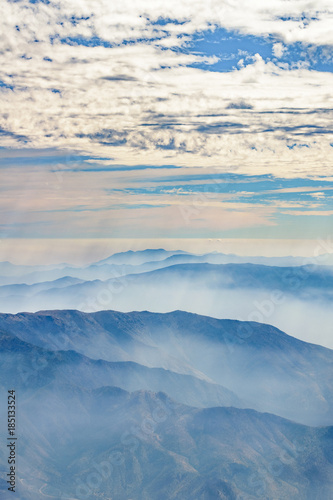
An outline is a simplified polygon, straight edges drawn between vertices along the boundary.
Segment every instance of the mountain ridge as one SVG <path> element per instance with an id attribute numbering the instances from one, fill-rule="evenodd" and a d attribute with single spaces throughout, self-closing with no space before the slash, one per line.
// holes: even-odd
<path id="1" fill-rule="evenodd" d="M 131 361 L 150 368 L 163 368 L 181 375 L 190 375 L 207 382 L 213 382 L 231 391 L 242 401 L 247 401 L 249 407 L 262 411 L 267 411 L 299 422 L 319 424 L 327 424 L 332 421 L 333 409 L 333 395 L 331 389 L 333 382 L 333 351 L 324 347 L 306 343 L 288 335 L 269 325 L 259 323 L 217 319 L 178 311 L 166 314 L 137 312 L 100 311 L 95 313 L 83 313 L 79 311 L 64 310 L 60 311 L 45 311 L 40 313 L 0 314 L 0 329 L 9 331 L 23 340 L 50 350 L 73 350 L 93 360 L 101 359 L 108 362 Z"/>

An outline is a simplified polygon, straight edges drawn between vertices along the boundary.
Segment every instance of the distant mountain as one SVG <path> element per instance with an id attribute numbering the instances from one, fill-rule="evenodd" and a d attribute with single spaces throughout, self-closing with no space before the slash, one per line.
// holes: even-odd
<path id="1" fill-rule="evenodd" d="M 0 263 L 0 285 L 15 284 L 31 284 L 59 279 L 66 276 L 74 277 L 85 280 L 105 280 L 123 275 L 142 273 L 178 264 L 231 264 L 252 264 L 269 266 L 288 267 L 304 266 L 313 262 L 316 268 L 321 263 L 327 265 L 323 267 L 333 266 L 333 256 L 325 255 L 318 259 L 309 259 L 301 257 L 263 257 L 243 256 L 214 252 L 201 255 L 197 255 L 179 250 L 171 251 L 160 249 L 152 249 L 150 250 L 121 252 L 95 263 L 81 267 L 64 264 L 45 266 L 17 266 L 8 262 Z"/>
<path id="2" fill-rule="evenodd" d="M 82 389 L 65 386 L 58 388 L 49 385 L 36 392 L 20 396 L 20 470 L 16 496 L 26 500 L 38 500 L 46 498 L 69 499 L 99 498 L 121 500 L 186 500 L 247 499 L 316 500 L 331 499 L 333 494 L 332 469 L 333 457 L 332 446 L 333 428 L 309 428 L 272 415 L 231 408 L 212 408 L 201 410 L 175 404 L 165 394 L 140 391 L 130 394 L 117 388 L 106 387 L 95 390 Z M 1 482 L 1 498 L 6 500 L 11 498 Z"/>
<path id="3" fill-rule="evenodd" d="M 32 271 L 26 274 L 21 274 L 17 276 L 0 276 L 0 286 L 19 284 L 24 284 L 31 285 L 45 282 L 58 280 L 66 277 L 70 277 L 82 280 L 91 280 L 102 279 L 104 280 L 120 276 L 137 272 L 140 272 L 140 266 L 107 264 L 97 266 L 96 264 L 80 268 L 68 266 L 57 269 Z M 144 271 L 148 271 L 152 269 L 149 267 L 144 269 Z"/>
<path id="4" fill-rule="evenodd" d="M 177 284 L 178 280 L 182 280 L 183 287 L 187 285 L 191 288 L 193 285 L 213 289 L 226 289 L 230 290 L 245 289 L 279 290 L 305 299 L 315 297 L 318 293 L 325 294 L 325 298 L 333 298 L 333 268 L 319 266 L 314 269 L 308 266 L 298 267 L 274 267 L 250 264 L 225 264 L 221 265 L 202 263 L 173 264 L 147 272 L 143 270 L 147 267 L 155 267 L 155 262 L 142 265 L 133 275 L 127 273 L 132 270 L 132 266 L 127 267 L 117 274 L 121 268 L 115 268 L 104 265 L 100 266 L 104 272 L 114 274 L 110 281 L 97 279 L 85 282 L 81 279 L 66 276 L 67 283 L 64 278 L 56 280 L 53 287 L 51 282 L 47 282 L 45 287 L 42 283 L 41 288 L 57 288 L 63 284 L 68 287 L 77 285 L 72 301 L 76 305 L 75 297 L 85 293 L 86 288 L 90 294 L 92 290 L 97 294 L 100 288 L 104 289 L 112 286 L 114 279 L 129 283 L 133 286 L 154 286 L 162 284 L 169 293 L 167 286 Z M 17 288 L 0 287 L 0 293 L 4 296 L 17 290 L 18 295 L 24 294 L 25 290 L 30 290 L 26 286 L 17 284 Z M 173 263 L 178 256 L 161 262 Z M 68 298 L 75 289 L 68 288 Z M 37 284 L 29 286 L 38 292 Z M 77 270 L 77 274 L 82 274 L 82 270 Z"/>
<path id="5" fill-rule="evenodd" d="M 293 258 L 247 258 L 216 253 L 201 255 L 159 249 L 117 254 L 82 268 L 71 266 L 15 266 L 7 262 L 0 264 L 0 337 L 0 400 L 6 402 L 9 388 L 16 389 L 17 404 L 18 470 L 16 499 L 29 500 L 52 498 L 59 500 L 104 499 L 123 500 L 327 500 L 333 497 L 333 350 L 286 335 L 285 330 L 330 346 L 333 315 L 333 269 L 328 266 L 295 266 L 301 261 Z M 14 496 L 7 489 L 8 453 L 5 446 L 0 448 L 0 499 L 9 500 Z M 7 404 L 0 406 L 0 441 L 7 444 Z"/>
<path id="6" fill-rule="evenodd" d="M 22 265 L 12 264 L 11 262 L 5 261 L 0 263 L 0 276 L 14 276 L 18 277 L 24 274 L 29 273 L 33 271 L 45 271 L 53 269 L 60 269 L 66 266 L 66 264 L 44 265 L 39 265 L 35 266 L 31 265 Z"/>
<path id="7" fill-rule="evenodd" d="M 163 262 L 163 264 L 171 265 L 187 263 L 198 263 L 221 264 L 248 264 L 263 265 L 276 267 L 298 267 L 306 265 L 310 265 L 313 263 L 318 265 L 322 264 L 328 266 L 333 266 L 333 258 L 330 254 L 321 256 L 321 259 L 289 256 L 283 257 L 248 256 L 244 256 L 231 254 L 225 254 L 218 252 L 212 252 L 207 254 L 197 255 L 192 254 L 180 255 L 173 255 L 167 258 Z"/>
<path id="8" fill-rule="evenodd" d="M 131 361 L 151 367 L 162 368 L 220 385 L 235 393 L 241 401 L 245 401 L 249 407 L 262 411 L 268 411 L 304 423 L 316 425 L 332 424 L 333 406 L 333 351 L 319 346 L 305 343 L 287 335 L 271 326 L 258 323 L 216 319 L 177 311 L 169 314 L 155 314 L 147 312 L 122 313 L 111 311 L 103 311 L 91 314 L 85 314 L 78 311 L 45 311 L 34 314 L 24 313 L 16 315 L 0 314 L 0 329 L 13 335 L 24 341 L 49 350 L 71 350 L 93 359 L 109 361 Z"/>
<path id="9" fill-rule="evenodd" d="M 40 292 L 43 292 L 49 289 L 59 289 L 85 282 L 83 280 L 76 278 L 66 276 L 53 281 L 38 283 L 32 285 L 20 284 L 0 286 L 0 297 L 6 298 L 6 297 L 14 295 L 27 296 L 32 296 Z"/>
<path id="10" fill-rule="evenodd" d="M 106 309 L 116 309 L 121 311 L 144 310 L 159 312 L 166 312 L 178 309 L 215 317 L 257 321 L 270 323 L 283 330 L 306 341 L 315 342 L 333 348 L 333 342 L 330 326 L 333 320 L 333 270 L 328 266 L 277 267 L 249 264 L 211 264 L 203 263 L 177 264 L 145 272 L 146 268 L 165 264 L 166 260 L 159 262 L 153 262 L 135 266 L 115 266 L 107 264 L 89 267 L 84 271 L 90 279 L 95 273 L 95 268 L 101 269 L 101 276 L 111 274 L 112 278 L 104 280 L 97 279 L 70 284 L 60 290 L 56 282 L 54 287 L 47 283 L 46 289 L 38 292 L 38 287 L 29 288 L 22 286 L 0 289 L 1 302 L 0 310 L 4 312 L 36 311 L 43 309 L 60 309 L 71 308 L 90 312 Z M 171 260 L 185 258 L 181 255 L 172 257 Z M 80 269 L 77 274 L 82 275 Z"/>
<path id="11" fill-rule="evenodd" d="M 204 263 L 194 264 L 177 264 L 137 276 L 135 281 L 145 280 L 146 283 L 162 280 L 163 282 L 170 279 L 181 278 L 186 281 L 191 280 L 204 279 L 206 283 L 212 287 L 222 287 L 230 289 L 237 288 L 253 288 L 272 289 L 276 288 L 290 292 L 296 291 L 301 294 L 304 289 L 325 289 L 325 291 L 333 291 L 333 268 L 319 266 L 313 269 L 309 266 L 297 267 L 279 267 L 251 264 L 226 264 L 220 265 Z"/>
<path id="12" fill-rule="evenodd" d="M 170 256 L 175 255 L 182 254 L 186 255 L 188 253 L 180 250 L 174 251 L 167 251 L 163 249 L 148 249 L 144 250 L 134 251 L 129 251 L 117 253 L 112 255 L 111 256 L 96 263 L 97 265 L 108 264 L 115 264 L 140 265 L 144 263 L 157 261 L 161 261 L 165 259 Z"/>
<path id="13" fill-rule="evenodd" d="M 93 264 L 83 267 L 72 267 L 68 266 L 57 269 L 35 271 L 17 276 L 0 277 L 0 286 L 12 284 L 24 284 L 31 285 L 61 279 L 65 277 L 70 277 L 88 281 L 99 280 L 106 280 L 132 274 L 138 274 L 169 266 L 168 259 L 149 262 L 137 265 L 127 264 L 114 264 L 110 263 L 100 264 Z M 189 260 L 182 256 L 184 261 Z"/>
<path id="14" fill-rule="evenodd" d="M 132 251 L 118 253 L 100 261 L 83 267 L 71 266 L 64 264 L 57 266 L 20 266 L 14 265 L 8 262 L 0 263 L 0 285 L 21 284 L 34 284 L 54 280 L 58 280 L 64 277 L 71 277 L 86 280 L 94 280 L 99 279 L 104 280 L 128 274 L 133 274 L 154 270 L 168 265 L 167 259 L 171 256 L 183 256 L 182 262 L 189 262 L 191 255 L 180 250 L 176 251 L 166 251 L 162 249 L 156 250 Z M 186 259 L 187 254 L 189 258 Z"/>

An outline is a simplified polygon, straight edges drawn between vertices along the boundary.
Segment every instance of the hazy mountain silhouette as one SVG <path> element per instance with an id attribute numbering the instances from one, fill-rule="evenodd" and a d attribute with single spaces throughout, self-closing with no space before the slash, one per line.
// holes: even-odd
<path id="1" fill-rule="evenodd" d="M 142 389 L 157 392 L 161 391 L 167 393 L 176 401 L 197 407 L 228 406 L 245 407 L 238 397 L 229 390 L 219 385 L 188 375 L 184 375 L 160 368 L 151 368 L 132 362 L 110 362 L 102 360 L 93 360 L 72 350 L 66 351 L 50 351 L 23 341 L 10 334 L 0 332 L 1 385 L 8 387 L 13 385 L 16 389 L 34 391 L 50 384 L 61 385 L 69 382 L 74 386 L 94 389 L 104 386 L 116 386 L 131 391 Z"/>
<path id="2" fill-rule="evenodd" d="M 329 499 L 332 495 L 332 466 L 333 462 L 332 443 L 332 427 L 313 428 L 297 424 L 273 415 L 232 408 L 210 408 L 202 410 L 173 403 L 165 394 L 140 391 L 131 394 L 118 388 L 106 387 L 93 390 L 65 386 L 47 386 L 32 394 L 21 395 L 20 424 L 20 479 L 17 494 L 19 498 L 38 500 L 49 496 L 57 499 L 110 498 L 119 500 L 132 499 L 152 500 L 235 499 L 243 497 L 253 500 L 258 498 L 296 500 Z M 1 482 L 1 498 L 10 498 Z"/>
<path id="3" fill-rule="evenodd" d="M 252 408 L 262 411 L 267 411 L 308 424 L 332 424 L 333 406 L 333 351 L 316 345 L 306 343 L 289 336 L 269 325 L 252 322 L 243 322 L 210 318 L 178 311 L 166 314 L 155 314 L 147 312 L 124 313 L 108 311 L 87 314 L 77 311 L 44 311 L 37 313 L 21 313 L 17 315 L 0 314 L 0 329 L 16 336 L 22 340 L 48 350 L 74 351 L 95 360 L 115 361 L 132 361 L 149 367 L 162 368 L 185 375 L 189 375 L 224 387 L 236 394 L 238 398 Z"/>
<path id="4" fill-rule="evenodd" d="M 197 263 L 173 265 L 143 273 L 145 267 L 160 265 L 159 261 L 130 267 L 130 273 L 127 265 L 114 267 L 108 264 L 95 265 L 84 272 L 95 274 L 95 269 L 102 269 L 102 276 L 106 266 L 113 277 L 105 280 L 97 279 L 73 283 L 67 277 L 68 283 L 61 284 L 61 280 L 56 281 L 54 286 L 49 282 L 29 286 L 21 285 L 0 288 L 0 310 L 4 312 L 37 311 L 43 309 L 60 309 L 71 308 L 90 312 L 106 309 L 114 309 L 122 311 L 147 310 L 158 312 L 166 312 L 178 309 L 220 318 L 247 319 L 270 323 L 285 331 L 306 341 L 316 341 L 328 347 L 333 347 L 330 325 L 333 320 L 333 270 L 326 266 L 278 267 L 250 264 L 218 264 Z M 277 292 L 280 297 L 277 303 L 273 302 Z M 182 255 L 171 258 L 185 257 Z"/>

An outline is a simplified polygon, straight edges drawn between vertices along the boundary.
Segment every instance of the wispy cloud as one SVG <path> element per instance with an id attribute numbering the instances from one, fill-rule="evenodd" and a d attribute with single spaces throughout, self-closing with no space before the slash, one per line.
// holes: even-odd
<path id="1" fill-rule="evenodd" d="M 231 232 L 237 236 L 237 231 L 247 231 L 247 235 L 261 235 L 264 228 L 269 228 L 272 235 L 290 237 L 299 226 L 298 217 L 306 215 L 317 217 L 329 216 L 332 209 L 332 182 L 320 180 L 275 178 L 269 175 L 253 176 L 217 174 L 215 170 L 202 174 L 201 168 L 187 168 L 182 173 L 170 166 L 166 169 L 126 168 L 119 167 L 115 169 L 73 168 L 56 171 L 51 164 L 48 168 L 43 165 L 14 166 L 2 167 L 3 179 L 0 202 L 0 222 L 3 234 L 13 237 L 44 236 L 67 237 L 154 237 L 206 237 L 213 234 L 218 238 Z M 281 228 L 280 214 L 288 218 L 284 221 L 285 229 Z M 316 230 L 316 221 L 311 220 L 312 232 Z M 331 224 L 327 221 L 327 231 Z"/>

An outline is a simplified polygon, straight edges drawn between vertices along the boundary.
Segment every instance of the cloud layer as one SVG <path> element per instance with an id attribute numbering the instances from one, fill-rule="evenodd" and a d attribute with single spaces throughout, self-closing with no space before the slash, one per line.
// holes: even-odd
<path id="1" fill-rule="evenodd" d="M 285 2 L 277 0 L 268 5 L 264 1 L 244 2 L 183 2 L 133 1 L 118 3 L 103 1 L 61 2 L 5 2 L 3 7 L 0 64 L 0 97 L 1 101 L 0 140 L 4 148 L 60 148 L 105 158 L 110 162 L 132 165 L 143 163 L 157 165 L 174 163 L 183 166 L 216 166 L 251 173 L 271 173 L 288 176 L 328 175 L 332 159 L 332 97 L 333 75 L 326 71 L 312 71 L 309 54 L 318 46 L 323 50 L 333 44 L 331 27 L 332 11 L 330 2 Z M 190 43 L 194 35 L 216 32 L 220 27 L 235 36 L 258 36 L 274 42 L 271 58 L 260 56 L 260 45 L 256 55 L 237 54 L 233 71 L 215 71 L 215 65 L 223 57 L 224 43 L 216 34 L 216 53 L 197 52 Z M 278 60 L 292 43 L 302 43 L 304 59 L 289 64 Z"/>
<path id="2" fill-rule="evenodd" d="M 110 2 L 106 0 L 60 1 L 3 1 L 0 25 L 0 150 L 1 200 L 0 234 L 5 237 L 198 237 L 293 238 L 327 236 L 330 231 L 333 214 L 332 198 L 333 116 L 332 4 L 325 1 L 250 1 L 138 1 Z"/>

